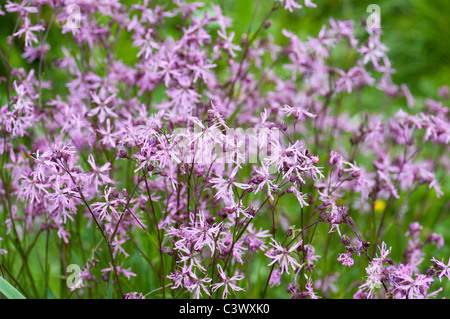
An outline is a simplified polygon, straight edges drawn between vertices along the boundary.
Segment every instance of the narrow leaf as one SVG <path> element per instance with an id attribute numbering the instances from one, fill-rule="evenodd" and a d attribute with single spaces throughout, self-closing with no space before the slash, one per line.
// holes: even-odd
<path id="1" fill-rule="evenodd" d="M 5 295 L 8 299 L 26 299 L 21 293 L 8 282 L 4 279 L 1 276 L 0 279 L 0 292 Z"/>

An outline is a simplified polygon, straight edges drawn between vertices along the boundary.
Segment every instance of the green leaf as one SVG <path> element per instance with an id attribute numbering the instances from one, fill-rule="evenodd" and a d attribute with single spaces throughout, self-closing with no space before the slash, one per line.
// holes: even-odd
<path id="1" fill-rule="evenodd" d="M 21 293 L 8 282 L 4 279 L 1 276 L 0 279 L 0 292 L 5 295 L 8 299 L 26 299 Z"/>

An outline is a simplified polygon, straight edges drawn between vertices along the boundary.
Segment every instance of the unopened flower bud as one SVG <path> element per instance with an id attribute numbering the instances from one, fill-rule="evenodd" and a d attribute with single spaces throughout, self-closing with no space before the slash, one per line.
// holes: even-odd
<path id="1" fill-rule="evenodd" d="M 349 223 L 351 226 L 355 226 L 354 219 L 353 221 L 352 217 L 348 217 L 347 219 Z"/>
<path id="2" fill-rule="evenodd" d="M 430 268 L 426 270 L 425 274 L 430 277 L 434 276 L 436 272 L 434 268 L 435 267 L 430 267 Z"/>
<path id="3" fill-rule="evenodd" d="M 358 134 L 354 134 L 356 135 L 353 135 L 350 139 L 351 144 L 354 145 L 358 143 L 360 139 L 360 136 Z"/>
<path id="4" fill-rule="evenodd" d="M 286 233 L 287 238 L 288 237 L 292 236 L 292 235 L 294 231 L 292 226 L 290 227 L 289 228 Z"/>
<path id="5" fill-rule="evenodd" d="M 434 267 L 437 271 L 441 271 L 445 269 L 442 265 L 436 264 L 435 263 Z"/>
<path id="6" fill-rule="evenodd" d="M 207 223 L 209 224 L 213 224 L 215 220 L 215 217 L 211 216 L 207 216 L 206 219 Z"/>
<path id="7" fill-rule="evenodd" d="M 350 237 L 349 239 L 348 235 L 344 234 L 341 238 L 341 244 L 345 245 L 346 246 L 350 244 L 351 242 Z"/>
<path id="8" fill-rule="evenodd" d="M 228 216 L 228 213 L 224 210 L 220 211 L 219 210 L 218 215 L 223 219 L 221 220 L 225 220 Z"/>
<path id="9" fill-rule="evenodd" d="M 161 247 L 161 251 L 162 253 L 166 253 L 170 255 L 171 256 L 175 255 L 174 254 L 174 251 L 169 247 Z"/>
<path id="10" fill-rule="evenodd" d="M 127 152 L 125 150 L 121 149 L 118 153 L 118 157 L 121 158 L 127 158 L 128 156 Z"/>
<path id="11" fill-rule="evenodd" d="M 259 184 L 263 182 L 264 181 L 264 177 L 260 175 L 256 175 L 258 176 L 254 176 L 252 179 L 252 183 L 257 184 Z"/>
<path id="12" fill-rule="evenodd" d="M 391 258 L 385 258 L 382 260 L 390 265 L 394 265 L 394 263 Z"/>
<path id="13" fill-rule="evenodd" d="M 395 299 L 395 297 L 394 293 L 393 293 L 389 291 L 387 291 L 385 295 L 385 299 Z"/>

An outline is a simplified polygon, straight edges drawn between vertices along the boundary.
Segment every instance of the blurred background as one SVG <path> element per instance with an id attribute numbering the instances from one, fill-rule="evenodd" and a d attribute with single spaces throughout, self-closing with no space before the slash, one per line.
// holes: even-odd
<path id="1" fill-rule="evenodd" d="M 310 8 L 304 7 L 291 13 L 285 10 L 279 10 L 273 16 L 270 30 L 280 44 L 286 41 L 281 33 L 282 28 L 290 30 L 304 38 L 308 36 L 317 36 L 323 24 L 328 24 L 330 18 L 360 22 L 364 18 L 368 18 L 370 14 L 366 10 L 371 3 L 379 6 L 381 11 L 381 27 L 383 31 L 382 41 L 388 46 L 389 50 L 388 54 L 397 72 L 394 76 L 395 83 L 406 83 L 416 95 L 435 95 L 437 87 L 450 84 L 450 1 L 446 0 L 425 1 L 421 0 L 386 0 L 382 1 L 368 0 L 313 0 L 317 8 Z M 256 0 L 250 0 L 228 1 L 222 0 L 225 10 L 225 14 L 234 18 L 234 27 L 240 32 L 246 32 L 251 19 Z M 260 21 L 270 8 L 272 1 L 266 1 L 262 0 L 257 14 Z"/>
<path id="2" fill-rule="evenodd" d="M 367 7 L 371 4 L 377 4 L 381 10 L 381 25 L 383 32 L 382 40 L 389 48 L 389 56 L 397 72 L 394 76 L 394 80 L 398 83 L 407 83 L 414 95 L 420 95 L 435 96 L 438 86 L 450 84 L 450 0 L 435 0 L 431 1 L 415 0 L 312 0 L 318 6 L 314 8 L 304 7 L 291 13 L 286 10 L 278 10 L 272 17 L 272 25 L 269 30 L 274 36 L 276 42 L 280 44 L 287 43 L 287 39 L 281 34 L 281 30 L 285 28 L 299 34 L 302 39 L 308 36 L 317 36 L 322 26 L 328 23 L 331 17 L 342 20 L 350 19 L 359 22 L 371 15 L 367 11 Z M 236 33 L 235 39 L 240 39 L 241 34 L 247 32 L 257 0 L 202 0 L 206 3 L 220 3 L 224 10 L 224 14 L 231 17 L 234 21 L 233 28 Z M 8 14 L 0 17 L 0 47 L 5 53 L 6 49 L 6 37 L 11 34 L 15 24 L 15 15 Z M 259 7 L 256 14 L 253 32 L 272 6 L 274 0 L 260 0 Z M 20 57 L 23 53 L 23 44 L 15 40 L 20 46 L 12 48 L 11 57 L 13 65 L 26 67 L 26 61 Z M 131 46 L 124 44 L 119 50 L 121 58 L 126 62 L 132 62 L 136 55 L 134 48 L 130 50 Z M 55 37 L 56 32 L 50 33 L 48 41 L 56 45 L 61 38 Z M 48 10 L 42 13 L 41 17 L 48 21 L 52 13 Z M 120 2 L 129 5 L 138 1 L 125 0 Z M 165 5 L 172 6 L 172 0 L 164 1 Z M 4 67 L 0 64 L 0 73 L 4 75 Z M 3 10 L 6 1 L 0 0 Z M 59 52 L 53 52 L 59 57 L 61 53 L 59 48 Z M 155 1 L 160 5 L 163 1 Z"/>

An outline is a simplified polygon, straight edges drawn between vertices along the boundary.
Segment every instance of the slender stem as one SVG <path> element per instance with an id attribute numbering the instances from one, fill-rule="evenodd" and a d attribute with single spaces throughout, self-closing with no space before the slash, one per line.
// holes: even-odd
<path id="1" fill-rule="evenodd" d="M 115 275 L 120 293 L 121 298 L 123 297 L 123 293 L 119 277 L 117 272 L 117 268 L 115 262 L 113 252 L 111 247 L 111 243 L 108 239 L 104 231 L 96 217 L 85 197 L 79 185 L 77 184 L 75 179 L 68 168 L 63 164 L 61 166 L 65 172 L 69 175 L 72 181 L 76 187 L 81 198 L 86 207 L 87 207 L 90 214 L 96 224 L 98 229 L 100 230 L 101 234 L 105 241 L 107 245 L 109 254 L 111 261 L 113 269 L 113 272 Z M 126 214 L 124 212 L 121 216 L 121 217 Z M 119 222 L 120 224 L 120 220 L 119 218 Z M 113 235 L 112 238 L 114 238 Z M 117 231 L 117 226 L 116 229 Z"/>

